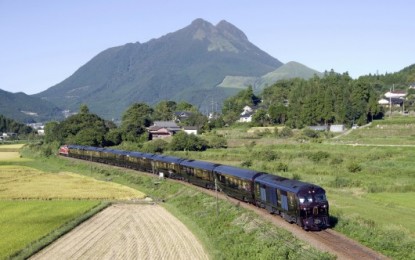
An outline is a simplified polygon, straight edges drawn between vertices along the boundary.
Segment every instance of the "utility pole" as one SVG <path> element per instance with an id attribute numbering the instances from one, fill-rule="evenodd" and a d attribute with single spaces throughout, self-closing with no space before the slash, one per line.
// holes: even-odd
<path id="1" fill-rule="evenodd" d="M 219 215 L 219 211 L 218 198 L 218 189 L 217 180 L 215 177 L 215 183 L 216 199 L 216 211 L 217 219 Z"/>
<path id="2" fill-rule="evenodd" d="M 391 99 L 392 95 L 392 91 L 390 88 L 389 106 L 390 110 L 390 118 L 392 115 L 392 104 Z"/>

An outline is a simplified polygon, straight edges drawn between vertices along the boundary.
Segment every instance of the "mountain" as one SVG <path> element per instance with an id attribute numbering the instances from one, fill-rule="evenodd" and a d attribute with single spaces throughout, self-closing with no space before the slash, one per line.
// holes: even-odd
<path id="1" fill-rule="evenodd" d="M 220 102 L 230 95 L 235 94 L 238 89 L 227 89 L 215 87 L 229 75 L 251 77 L 259 77 L 280 67 L 282 63 L 269 55 L 251 43 L 243 32 L 233 25 L 226 21 L 221 21 L 215 26 L 208 22 L 201 19 L 196 19 L 189 26 L 145 43 L 131 43 L 121 46 L 110 48 L 100 53 L 80 68 L 72 75 L 60 83 L 34 96 L 51 102 L 62 108 L 77 111 L 81 104 L 87 104 L 91 112 L 95 113 L 107 119 L 119 118 L 129 105 L 136 102 L 145 102 L 149 104 L 155 104 L 162 100 L 186 101 L 198 106 L 203 113 L 210 107 L 212 100 Z"/>
<path id="2" fill-rule="evenodd" d="M 323 74 L 300 63 L 292 61 L 287 63 L 273 71 L 259 77 L 232 76 L 228 76 L 217 86 L 224 88 L 232 88 L 243 89 L 250 85 L 254 88 L 256 92 L 260 92 L 264 88 L 271 85 L 280 80 L 287 79 L 298 78 L 308 79 L 316 75 L 322 78 Z"/>
<path id="3" fill-rule="evenodd" d="M 48 121 L 54 119 L 59 120 L 63 118 L 62 110 L 55 105 L 49 102 L 36 97 L 30 96 L 23 93 L 13 93 L 5 91 L 0 89 L 0 113 L 6 117 L 11 118 L 17 121 L 24 123 L 41 122 Z"/>

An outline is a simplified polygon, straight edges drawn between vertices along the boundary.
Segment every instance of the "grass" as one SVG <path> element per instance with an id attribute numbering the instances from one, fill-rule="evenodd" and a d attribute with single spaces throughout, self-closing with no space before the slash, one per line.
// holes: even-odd
<path id="1" fill-rule="evenodd" d="M 35 252 L 44 245 L 39 246 L 38 242 L 59 228 L 61 229 L 72 220 L 86 213 L 93 208 L 98 206 L 101 202 L 97 201 L 39 201 L 35 200 L 21 201 L 5 201 L 0 200 L 0 221 L 1 225 L 0 234 L 0 259 L 5 259 L 11 256 L 16 256 L 24 250 L 30 248 Z"/>

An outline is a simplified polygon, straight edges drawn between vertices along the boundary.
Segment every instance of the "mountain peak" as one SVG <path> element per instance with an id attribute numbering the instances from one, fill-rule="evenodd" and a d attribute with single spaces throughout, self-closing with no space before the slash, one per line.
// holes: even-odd
<path id="1" fill-rule="evenodd" d="M 233 39 L 234 38 L 241 40 L 248 40 L 247 36 L 239 29 L 237 27 L 230 23 L 225 20 L 221 20 L 215 27 L 225 35 L 229 37 L 230 35 Z"/>
<path id="2" fill-rule="evenodd" d="M 196 27 L 200 28 L 200 27 L 202 28 L 213 27 L 213 25 L 207 21 L 201 18 L 198 18 L 194 20 L 191 24 L 192 27 Z"/>

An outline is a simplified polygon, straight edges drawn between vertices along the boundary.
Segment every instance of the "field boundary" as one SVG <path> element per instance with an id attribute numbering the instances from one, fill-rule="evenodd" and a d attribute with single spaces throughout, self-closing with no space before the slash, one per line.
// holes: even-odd
<path id="1" fill-rule="evenodd" d="M 112 202 L 102 202 L 84 214 L 66 223 L 60 227 L 52 231 L 47 235 L 36 241 L 34 241 L 28 245 L 23 249 L 8 257 L 17 260 L 23 259 L 21 260 L 26 259 L 40 251 L 52 243 L 59 238 L 68 233 L 76 227 L 111 205 L 112 205 Z"/>

